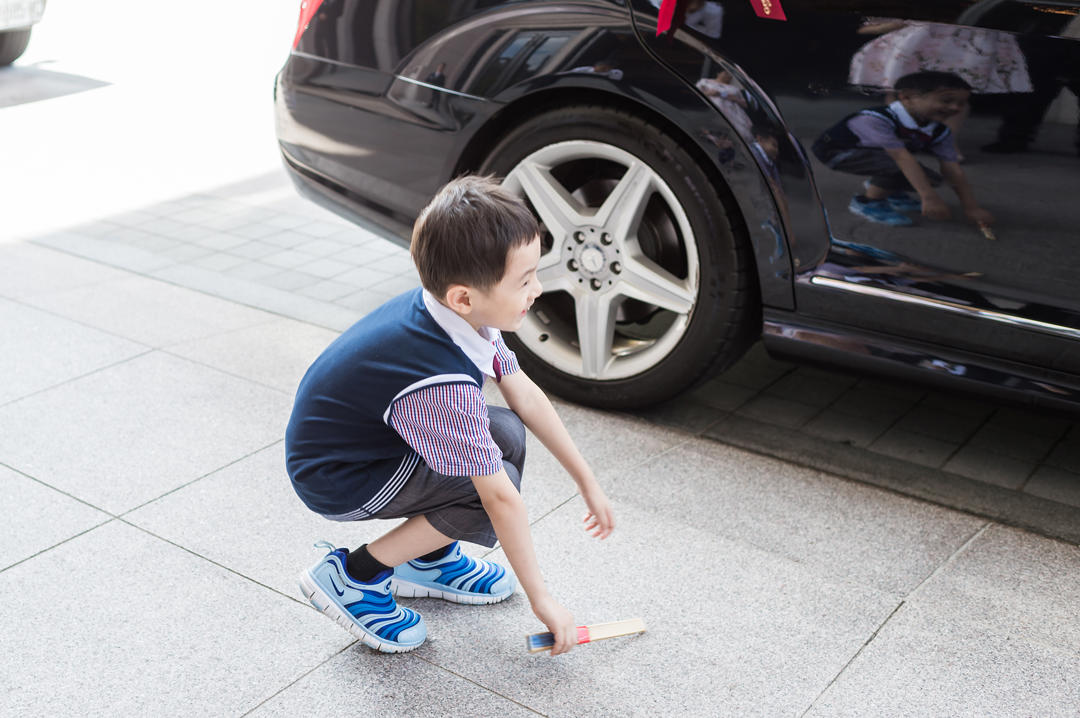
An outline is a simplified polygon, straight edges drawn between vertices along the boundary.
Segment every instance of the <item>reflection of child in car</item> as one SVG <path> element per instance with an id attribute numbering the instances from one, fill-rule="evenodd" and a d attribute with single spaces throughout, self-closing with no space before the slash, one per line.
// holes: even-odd
<path id="1" fill-rule="evenodd" d="M 831 169 L 870 177 L 865 183 L 865 194 L 855 195 L 848 206 L 850 211 L 871 221 L 894 226 L 910 225 L 913 221 L 902 212 L 920 210 L 928 218 L 941 220 L 950 218 L 949 209 L 934 188 L 944 179 L 954 188 L 969 219 L 981 225 L 991 225 L 993 217 L 979 206 L 958 160 L 958 154 L 952 134 L 943 121 L 963 110 L 970 95 L 970 86 L 955 73 L 924 71 L 900 77 L 894 85 L 898 99 L 888 106 L 866 109 L 848 116 L 822 134 L 813 145 L 813 153 Z M 920 163 L 916 154 L 934 154 L 939 162 L 940 174 Z M 911 189 L 918 193 L 919 200 L 909 196 Z"/>

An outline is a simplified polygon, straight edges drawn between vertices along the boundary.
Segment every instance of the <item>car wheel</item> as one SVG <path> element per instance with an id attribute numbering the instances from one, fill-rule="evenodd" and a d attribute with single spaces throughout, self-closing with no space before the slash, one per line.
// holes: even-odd
<path id="1" fill-rule="evenodd" d="M 549 390 L 577 402 L 605 408 L 634 408 L 668 399 L 735 361 L 761 330 L 755 277 L 747 244 L 738 237 L 716 188 L 690 155 L 660 129 L 624 111 L 580 105 L 539 115 L 513 129 L 499 141 L 479 170 L 503 177 L 503 185 L 526 200 L 541 221 L 542 255 L 538 273 L 544 289 L 519 330 L 507 339 L 528 373 Z"/>
<path id="2" fill-rule="evenodd" d="M 28 45 L 31 32 L 30 28 L 14 30 L 0 32 L 0 66 L 6 66 L 11 64 L 22 55 Z"/>

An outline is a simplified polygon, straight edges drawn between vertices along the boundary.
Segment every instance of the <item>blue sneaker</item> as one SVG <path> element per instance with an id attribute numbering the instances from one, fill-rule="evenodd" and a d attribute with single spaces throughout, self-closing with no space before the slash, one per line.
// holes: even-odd
<path id="1" fill-rule="evenodd" d="M 891 208 L 897 212 L 908 212 L 921 211 L 922 205 L 921 200 L 914 198 L 906 192 L 897 192 L 885 198 Z M 863 184 L 864 188 L 868 190 L 873 186 L 868 179 Z"/>
<path id="2" fill-rule="evenodd" d="M 458 542 L 453 542 L 443 557 L 433 561 L 413 560 L 395 568 L 391 586 L 395 595 L 403 597 L 426 597 L 441 598 L 455 603 L 476 604 L 487 604 L 499 602 L 511 596 L 516 584 L 514 577 L 501 566 L 481 559 L 474 559 L 462 553 Z"/>
<path id="3" fill-rule="evenodd" d="M 922 207 L 922 201 L 906 193 L 897 193 L 887 197 L 886 200 L 891 208 L 897 212 L 910 212 L 921 211 Z"/>
<path id="4" fill-rule="evenodd" d="M 358 582 L 349 577 L 344 570 L 348 549 L 337 549 L 328 543 L 321 542 L 315 545 L 332 549 L 320 562 L 301 574 L 299 581 L 304 596 L 318 609 L 367 645 L 382 652 L 395 653 L 413 650 L 423 643 L 427 634 L 426 625 L 417 611 L 397 606 L 390 590 L 392 572 L 384 571 L 369 582 Z"/>
<path id="5" fill-rule="evenodd" d="M 857 196 L 852 198 L 848 207 L 849 211 L 870 221 L 893 226 L 907 226 L 912 224 L 912 219 L 898 212 L 891 207 L 888 200 L 875 200 L 861 199 Z"/>

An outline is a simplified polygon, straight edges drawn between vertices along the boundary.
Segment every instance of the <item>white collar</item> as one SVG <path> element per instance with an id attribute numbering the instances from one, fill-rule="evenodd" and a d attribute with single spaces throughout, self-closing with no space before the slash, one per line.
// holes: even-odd
<path id="1" fill-rule="evenodd" d="M 937 122 L 931 121 L 925 125 L 920 126 L 914 118 L 910 114 L 899 100 L 890 103 L 889 108 L 906 128 L 915 129 L 926 132 L 938 124 Z"/>
<path id="2" fill-rule="evenodd" d="M 493 361 L 496 353 L 494 343 L 500 335 L 499 330 L 489 327 L 482 327 L 478 332 L 468 322 L 455 312 L 441 303 L 424 288 L 421 293 L 425 306 L 434 320 L 447 334 L 450 338 L 485 375 L 494 377 Z"/>

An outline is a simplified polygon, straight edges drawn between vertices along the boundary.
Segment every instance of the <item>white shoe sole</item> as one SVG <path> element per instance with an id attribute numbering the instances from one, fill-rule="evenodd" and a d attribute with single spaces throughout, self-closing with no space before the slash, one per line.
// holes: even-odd
<path id="1" fill-rule="evenodd" d="M 400 644 L 383 640 L 376 635 L 367 631 L 354 620 L 350 614 L 339 606 L 319 585 L 306 570 L 300 575 L 299 586 L 303 595 L 314 607 L 350 633 L 364 644 L 376 650 L 387 653 L 401 653 L 411 651 L 422 645 L 423 641 L 414 645 Z"/>
<path id="2" fill-rule="evenodd" d="M 391 592 L 396 596 L 407 598 L 422 598 L 426 597 L 439 598 L 455 603 L 477 605 L 498 603 L 513 595 L 513 590 L 501 595 L 477 594 L 461 592 L 457 592 L 452 589 L 446 588 L 438 589 L 400 579 L 395 576 L 391 580 Z"/>

